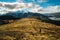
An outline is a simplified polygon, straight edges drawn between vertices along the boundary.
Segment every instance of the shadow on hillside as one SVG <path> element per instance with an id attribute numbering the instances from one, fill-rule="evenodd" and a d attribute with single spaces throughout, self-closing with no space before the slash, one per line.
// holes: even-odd
<path id="1" fill-rule="evenodd" d="M 60 26 L 60 22 L 58 21 L 53 21 L 55 22 L 51 22 L 54 24 Z"/>
<path id="2" fill-rule="evenodd" d="M 0 25 L 8 24 L 14 22 L 14 21 L 19 19 L 21 18 L 17 18 L 13 16 L 9 15 L 2 15 L 4 16 L 0 16 Z"/>
<path id="3" fill-rule="evenodd" d="M 16 20 L 20 20 L 22 18 L 18 19 L 12 19 L 6 20 L 8 19 L 2 20 L 0 20 L 0 25 L 2 25 L 12 23 Z M 54 21 L 50 20 L 48 21 L 44 21 L 42 22 L 50 23 L 55 25 L 60 26 L 60 21 Z M 38 20 L 40 20 L 39 18 Z M 42 20 L 41 19 L 41 21 L 42 21 Z"/>
<path id="4" fill-rule="evenodd" d="M 7 39 L 12 40 L 17 40 L 21 39 L 22 40 L 25 35 L 24 32 L 18 31 L 0 31 L 0 37 L 1 35 L 0 40 L 9 40 Z M 18 37 L 18 35 L 19 35 L 19 36 Z"/>
<path id="5" fill-rule="evenodd" d="M 44 22 L 53 24 L 59 26 L 60 26 L 60 21 L 54 21 L 50 20 L 48 21 L 44 21 Z"/>
<path id="6" fill-rule="evenodd" d="M 9 19 L 1 20 L 0 18 L 0 25 L 2 25 L 12 23 L 16 20 L 19 20 L 17 19 Z"/>
<path id="7" fill-rule="evenodd" d="M 19 14 L 15 13 L 8 13 L 5 15 L 0 16 L 0 25 L 5 24 L 11 23 L 16 20 L 18 20 L 22 18 L 34 18 L 40 20 L 46 17 L 48 20 L 47 21 L 43 21 L 45 22 L 53 24 L 60 26 L 60 22 L 56 21 L 52 21 L 50 20 L 45 16 L 39 13 L 33 13 L 29 12 L 27 13 L 17 13 Z"/>

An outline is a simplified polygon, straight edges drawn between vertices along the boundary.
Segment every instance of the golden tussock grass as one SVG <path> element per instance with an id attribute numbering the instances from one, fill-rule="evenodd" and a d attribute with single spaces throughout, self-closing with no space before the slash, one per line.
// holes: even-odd
<path id="1" fill-rule="evenodd" d="M 3 25 L 0 25 L 0 39 L 5 40 L 60 40 L 60 26 L 55 25 L 50 23 L 43 22 L 40 20 L 33 18 L 25 18 L 17 20 L 12 23 L 7 24 Z"/>

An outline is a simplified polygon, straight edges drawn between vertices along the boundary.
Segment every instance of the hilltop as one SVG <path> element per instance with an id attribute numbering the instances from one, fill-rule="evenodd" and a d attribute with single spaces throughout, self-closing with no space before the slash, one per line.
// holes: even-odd
<path id="1" fill-rule="evenodd" d="M 15 20 L 11 23 L 6 24 L 2 25 L 0 25 L 0 39 L 3 40 L 10 40 L 8 39 L 17 40 L 60 40 L 60 26 L 55 25 L 50 23 L 43 22 L 40 20 L 33 18 L 21 18 L 23 19 Z"/>

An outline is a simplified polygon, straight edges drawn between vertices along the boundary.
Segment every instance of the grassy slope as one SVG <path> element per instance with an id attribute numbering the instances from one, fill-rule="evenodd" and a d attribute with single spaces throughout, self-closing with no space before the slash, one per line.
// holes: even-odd
<path id="1" fill-rule="evenodd" d="M 0 38 L 1 40 L 4 39 L 2 40 L 6 39 L 7 40 L 11 39 L 15 40 L 13 39 L 18 40 L 60 40 L 60 26 L 57 26 L 53 24 L 43 22 L 39 20 L 32 18 L 22 18 L 24 19 L 17 20 L 12 23 L 3 25 L 0 25 Z"/>

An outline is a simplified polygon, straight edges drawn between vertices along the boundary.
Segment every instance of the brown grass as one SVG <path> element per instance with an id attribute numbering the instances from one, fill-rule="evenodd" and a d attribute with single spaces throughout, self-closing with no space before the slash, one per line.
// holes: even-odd
<path id="1" fill-rule="evenodd" d="M 5 40 L 11 40 L 9 39 L 14 40 L 60 40 L 60 26 L 59 26 L 52 24 L 44 22 L 43 22 L 40 20 L 32 18 L 22 18 L 24 19 L 17 20 L 12 23 L 7 24 L 3 25 L 0 25 L 0 39 Z"/>

